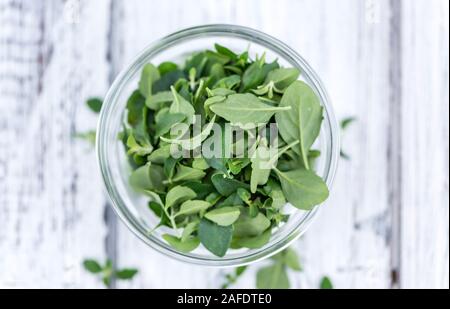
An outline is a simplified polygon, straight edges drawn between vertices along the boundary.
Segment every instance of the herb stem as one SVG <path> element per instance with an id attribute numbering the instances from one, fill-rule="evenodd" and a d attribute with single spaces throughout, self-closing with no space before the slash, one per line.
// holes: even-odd
<path id="1" fill-rule="evenodd" d="M 277 160 L 286 152 L 293 147 L 300 143 L 299 140 L 296 141 L 286 146 L 279 151 L 274 157 L 270 159 L 269 163 L 270 165 L 274 164 L 276 160 Z"/>
<path id="2" fill-rule="evenodd" d="M 168 212 L 166 208 L 167 207 L 162 207 L 164 212 L 169 219 L 172 226 L 176 233 L 178 234 L 176 223 L 172 214 L 172 210 L 171 213 Z"/>

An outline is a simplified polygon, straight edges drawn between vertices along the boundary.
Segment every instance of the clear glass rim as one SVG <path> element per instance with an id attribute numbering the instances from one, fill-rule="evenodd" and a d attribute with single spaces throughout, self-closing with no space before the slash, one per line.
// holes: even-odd
<path id="1" fill-rule="evenodd" d="M 114 210 L 119 217 L 133 233 L 148 245 L 163 254 L 181 261 L 205 266 L 230 267 L 245 265 L 267 258 L 279 252 L 287 247 L 304 233 L 317 215 L 322 206 L 317 206 L 306 214 L 304 218 L 287 237 L 282 239 L 263 250 L 255 250 L 237 257 L 212 258 L 208 257 L 203 258 L 179 252 L 168 246 L 163 246 L 151 238 L 128 210 L 111 177 L 111 171 L 107 158 L 108 154 L 107 139 L 108 116 L 118 102 L 118 97 L 128 80 L 145 64 L 147 59 L 169 47 L 178 43 L 197 38 L 212 36 L 235 37 L 259 44 L 276 52 L 293 65 L 301 69 L 302 73 L 317 91 L 325 112 L 325 120 L 329 128 L 329 137 L 330 150 L 326 159 L 325 175 L 323 177 L 331 191 L 339 157 L 339 128 L 327 93 L 320 79 L 310 66 L 297 52 L 281 41 L 262 32 L 242 26 L 223 24 L 214 24 L 188 28 L 171 34 L 147 46 L 116 78 L 106 95 L 99 119 L 97 130 L 96 148 L 97 158 L 104 183 Z"/>

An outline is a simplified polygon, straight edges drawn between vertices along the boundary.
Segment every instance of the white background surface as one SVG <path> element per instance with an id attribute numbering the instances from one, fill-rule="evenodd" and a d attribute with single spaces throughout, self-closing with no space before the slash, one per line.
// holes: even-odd
<path id="1" fill-rule="evenodd" d="M 85 108 L 84 100 L 93 95 L 104 96 L 112 79 L 148 43 L 181 28 L 208 23 L 231 23 L 254 27 L 285 41 L 306 58 L 323 79 L 332 99 L 338 117 L 356 116 L 359 120 L 343 138 L 343 148 L 353 159 L 341 162 L 332 195 L 320 217 L 297 245 L 305 271 L 290 274 L 294 288 L 316 288 L 321 275 L 329 274 L 337 288 L 449 288 L 449 282 L 449 5 L 447 0 L 185 0 L 156 1 L 130 0 L 61 1 L 0 0 L 0 288 L 73 288 L 102 287 L 101 283 L 81 269 L 81 262 L 85 257 L 112 258 L 121 266 L 137 266 L 141 271 L 134 281 L 116 284 L 122 288 L 210 288 L 219 286 L 223 271 L 187 265 L 166 258 L 146 247 L 106 210 L 107 205 L 93 151 L 88 145 L 73 138 L 74 133 L 95 128 L 97 117 Z M 254 273 L 250 271 L 236 287 L 254 287 Z"/>

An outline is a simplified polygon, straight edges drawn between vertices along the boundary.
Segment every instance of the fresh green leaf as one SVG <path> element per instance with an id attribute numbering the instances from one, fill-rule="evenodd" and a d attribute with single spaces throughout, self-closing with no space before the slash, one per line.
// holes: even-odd
<path id="1" fill-rule="evenodd" d="M 129 280 L 133 279 L 138 272 L 138 270 L 137 269 L 133 269 L 129 268 L 131 269 L 122 269 L 115 272 L 116 279 L 117 278 L 123 280 Z"/>
<path id="2" fill-rule="evenodd" d="M 210 211 L 205 214 L 205 218 L 206 218 L 215 223 L 221 226 L 228 226 L 233 224 L 238 219 L 240 214 L 240 210 L 239 207 L 224 207 L 216 209 Z"/>
<path id="3" fill-rule="evenodd" d="M 141 95 L 139 91 L 134 91 L 130 97 L 127 102 L 128 118 L 128 124 L 132 126 L 134 128 L 136 128 L 138 124 L 142 123 L 143 119 L 143 109 L 145 105 L 145 98 Z"/>
<path id="4" fill-rule="evenodd" d="M 334 289 L 332 282 L 331 282 L 330 278 L 326 277 L 323 277 L 320 284 L 320 289 Z"/>
<path id="5" fill-rule="evenodd" d="M 205 158 L 205 159 L 209 166 L 223 173 L 221 174 L 229 176 L 229 172 L 227 168 L 227 161 L 229 161 L 225 158 L 217 158 L 213 157 L 211 158 Z"/>
<path id="6" fill-rule="evenodd" d="M 225 56 L 232 60 L 236 60 L 238 59 L 238 55 L 229 49 L 221 45 L 216 43 L 215 46 L 216 51 L 220 54 Z"/>
<path id="7" fill-rule="evenodd" d="M 310 210 L 315 206 L 320 204 L 328 198 L 329 194 L 327 186 L 323 180 L 312 171 L 299 169 L 287 172 L 283 172 L 276 170 L 278 176 L 280 180 L 283 192 L 289 202 L 297 208 L 305 210 Z"/>
<path id="8" fill-rule="evenodd" d="M 279 263 L 273 264 L 275 265 L 265 267 L 261 269 L 257 272 L 256 284 L 258 289 L 290 289 L 290 284 L 285 267 Z"/>
<path id="9" fill-rule="evenodd" d="M 84 268 L 88 271 L 94 274 L 96 274 L 102 272 L 103 268 L 97 261 L 90 259 L 89 260 L 85 260 L 83 263 Z"/>
<path id="10" fill-rule="evenodd" d="M 266 79 L 266 83 L 273 82 L 276 90 L 283 92 L 288 87 L 299 78 L 300 74 L 299 70 L 295 68 L 281 68 L 273 70 L 269 73 Z"/>
<path id="11" fill-rule="evenodd" d="M 171 150 L 171 145 L 167 145 L 165 146 L 161 146 L 163 147 L 154 150 L 148 157 L 148 161 L 152 163 L 159 164 L 164 164 L 164 163 L 171 155 L 170 148 Z"/>
<path id="12" fill-rule="evenodd" d="M 269 220 L 262 213 L 258 213 L 257 216 L 253 217 L 250 214 L 248 208 L 241 208 L 241 214 L 238 220 L 234 224 L 234 236 L 237 238 L 255 237 L 260 235 L 269 228 L 271 224 Z"/>
<path id="13" fill-rule="evenodd" d="M 190 237 L 198 228 L 199 222 L 195 221 L 194 221 L 187 224 L 183 231 L 181 239 L 182 242 L 186 242 Z"/>
<path id="14" fill-rule="evenodd" d="M 246 92 L 250 90 L 255 88 L 263 83 L 267 76 L 269 72 L 280 67 L 276 61 L 272 63 L 268 64 L 265 63 L 264 57 L 261 59 L 256 61 L 248 67 L 244 74 L 242 78 L 241 92 Z"/>
<path id="15" fill-rule="evenodd" d="M 109 288 L 111 284 L 111 277 L 109 276 L 104 276 L 102 280 L 102 281 L 105 286 L 105 287 Z"/>
<path id="16" fill-rule="evenodd" d="M 169 72 L 165 74 L 158 80 L 153 83 L 152 92 L 155 93 L 166 91 L 170 91 L 170 87 L 176 84 L 177 81 L 186 77 L 184 73 L 180 70 L 175 70 Z"/>
<path id="17" fill-rule="evenodd" d="M 271 167 L 267 165 L 271 158 L 270 154 L 270 150 L 266 142 L 260 142 L 254 154 L 251 159 L 252 165 L 252 171 L 250 183 L 251 187 L 251 192 L 255 193 L 258 185 L 265 185 L 269 178 L 271 171 Z"/>
<path id="18" fill-rule="evenodd" d="M 215 88 L 211 90 L 212 89 L 207 88 L 206 91 L 208 95 L 208 98 L 217 97 L 223 97 L 223 100 L 221 101 L 225 100 L 226 97 L 233 94 L 236 94 L 236 91 L 225 88 L 222 88 L 218 87 L 220 88 Z M 205 104 L 206 106 L 206 101 Z"/>
<path id="19" fill-rule="evenodd" d="M 159 137 L 169 132 L 172 127 L 177 124 L 182 122 L 186 117 L 184 114 L 178 113 L 167 113 L 163 115 L 162 115 L 158 122 L 156 123 L 155 130 L 155 136 Z"/>
<path id="20" fill-rule="evenodd" d="M 245 204 L 250 205 L 252 203 L 251 198 L 251 193 L 247 190 L 243 188 L 238 188 L 236 192 L 239 197 Z"/>
<path id="21" fill-rule="evenodd" d="M 249 93 L 245 94 L 238 94 L 230 95 L 224 102 L 211 105 L 210 108 L 214 113 L 230 122 L 234 124 L 239 124 L 247 128 L 254 128 L 261 124 L 267 123 L 274 114 L 280 112 L 282 113 L 291 110 L 291 106 L 275 107 L 266 104 L 262 102 L 255 96 L 252 94 Z"/>
<path id="22" fill-rule="evenodd" d="M 230 90 L 233 89 L 239 86 L 241 82 L 241 77 L 238 75 L 230 75 L 219 80 L 214 84 L 214 88 L 216 88 L 212 90 L 213 95 L 214 93 L 219 93 L 219 91 L 215 91 L 213 90 L 220 89 L 226 89 L 229 91 L 227 92 L 221 91 L 221 94 L 215 94 L 216 95 L 222 95 L 226 94 L 226 96 L 236 93 L 235 92 Z"/>
<path id="23" fill-rule="evenodd" d="M 86 103 L 89 108 L 95 113 L 99 113 L 101 110 L 103 104 L 103 100 L 99 98 L 89 98 Z"/>
<path id="24" fill-rule="evenodd" d="M 341 130 L 345 130 L 352 124 L 357 121 L 356 117 L 348 117 L 341 120 L 340 124 Z"/>
<path id="25" fill-rule="evenodd" d="M 279 183 L 273 180 L 269 180 L 268 185 L 270 186 L 271 190 L 269 194 L 269 195 L 272 200 L 272 204 L 271 206 L 275 209 L 281 209 L 286 203 L 286 199 Z"/>
<path id="26" fill-rule="evenodd" d="M 258 145 L 251 159 L 252 164 L 251 185 L 251 192 L 255 193 L 258 185 L 265 185 L 269 179 L 271 171 L 275 166 L 279 158 L 287 151 L 298 144 L 300 141 L 296 141 L 278 150 L 270 149 L 267 145 L 266 139 L 263 139 Z"/>
<path id="27" fill-rule="evenodd" d="M 277 113 L 275 116 L 279 131 L 285 142 L 292 143 L 299 140 L 300 144 L 293 148 L 296 153 L 300 156 L 306 169 L 309 169 L 308 154 L 311 147 L 319 135 L 323 116 L 323 111 L 318 98 L 312 89 L 306 84 L 300 81 L 296 81 L 287 89 L 280 103 L 280 107 L 291 107 L 291 111 L 287 113 Z"/>
<path id="28" fill-rule="evenodd" d="M 185 115 L 189 123 L 192 121 L 192 116 L 194 116 L 195 112 L 195 111 L 191 103 L 189 102 L 184 98 L 178 94 L 173 86 L 172 85 L 171 89 L 174 99 L 171 106 L 170 107 L 170 113 L 173 114 L 181 114 Z"/>
<path id="29" fill-rule="evenodd" d="M 176 213 L 176 216 L 187 215 L 191 215 L 199 213 L 208 209 L 212 205 L 208 202 L 199 200 L 188 200 L 181 205 L 179 212 Z"/>
<path id="30" fill-rule="evenodd" d="M 262 247 L 267 244 L 270 240 L 272 232 L 271 229 L 269 229 L 260 235 L 251 237 L 233 237 L 231 245 L 231 248 L 240 249 L 240 248 L 257 249 Z"/>
<path id="31" fill-rule="evenodd" d="M 148 65 L 145 65 L 142 71 L 141 78 L 139 84 L 139 89 L 141 94 L 146 98 L 150 97 L 152 95 L 152 91 L 153 83 L 161 78 L 158 70 L 155 66 L 151 64 L 146 64 Z"/>
<path id="32" fill-rule="evenodd" d="M 129 149 L 127 153 L 128 155 L 132 155 L 145 156 L 151 154 L 154 148 L 153 147 L 148 141 L 144 145 L 140 145 L 136 140 L 133 134 L 129 134 L 127 141 L 127 146 Z"/>
<path id="33" fill-rule="evenodd" d="M 233 226 L 228 226 L 224 227 L 205 219 L 201 219 L 199 227 L 199 237 L 201 242 L 210 252 L 219 257 L 224 257 L 230 245 L 233 233 Z"/>
<path id="34" fill-rule="evenodd" d="M 205 54 L 208 59 L 210 64 L 219 64 L 223 66 L 224 65 L 228 63 L 232 59 L 226 55 L 219 53 L 213 52 L 215 51 L 211 51 L 207 50 Z"/>
<path id="35" fill-rule="evenodd" d="M 176 173 L 172 180 L 173 184 L 174 183 L 185 181 L 188 181 L 199 180 L 205 177 L 207 175 L 204 171 L 182 165 L 178 165 Z"/>
<path id="36" fill-rule="evenodd" d="M 163 91 L 146 98 L 146 99 L 145 103 L 148 108 L 152 110 L 157 111 L 163 108 L 164 107 L 168 106 L 168 103 L 172 102 L 174 99 L 172 92 L 168 91 Z"/>
<path id="37" fill-rule="evenodd" d="M 234 193 L 232 194 L 219 203 L 217 204 L 217 208 L 233 205 L 234 206 L 244 206 L 244 204 L 242 200 L 238 195 L 237 193 Z"/>
<path id="38" fill-rule="evenodd" d="M 250 217 L 254 218 L 255 217 L 257 216 L 259 212 L 259 208 L 257 204 L 255 203 L 253 203 L 249 205 L 249 213 Z"/>
<path id="39" fill-rule="evenodd" d="M 285 250 L 283 258 L 284 260 L 285 265 L 291 269 L 297 271 L 301 271 L 302 269 L 300 264 L 298 255 L 297 254 L 293 249 L 289 248 Z"/>
<path id="40" fill-rule="evenodd" d="M 204 183 L 196 181 L 189 181 L 183 183 L 183 186 L 187 187 L 191 189 L 197 194 L 196 199 L 205 199 L 208 195 L 214 191 L 214 187 L 209 183 Z"/>
<path id="41" fill-rule="evenodd" d="M 140 191 L 145 190 L 156 191 L 160 192 L 164 190 L 164 181 L 166 177 L 164 175 L 163 168 L 155 164 L 148 163 L 144 166 L 140 167 L 134 171 L 132 173 L 130 177 L 130 184 L 135 190 Z"/>
<path id="42" fill-rule="evenodd" d="M 172 62 L 163 62 L 158 66 L 158 70 L 161 76 L 162 76 L 170 72 L 172 72 L 178 70 L 178 65 Z"/>
<path id="43" fill-rule="evenodd" d="M 250 164 L 250 160 L 247 158 L 234 158 L 227 161 L 227 163 L 228 167 L 232 174 L 236 175 L 240 174 L 243 169 Z"/>
<path id="44" fill-rule="evenodd" d="M 180 239 L 174 236 L 167 234 L 162 235 L 162 236 L 164 240 L 177 250 L 184 253 L 188 253 L 194 250 L 199 246 L 200 242 L 198 238 L 194 237 L 189 237 L 187 240 L 183 241 Z"/>
<path id="45" fill-rule="evenodd" d="M 205 201 L 209 202 L 213 206 L 217 204 L 222 198 L 222 197 L 219 193 L 215 192 L 212 192 L 205 197 Z"/>
<path id="46" fill-rule="evenodd" d="M 161 138 L 162 141 L 172 144 L 180 145 L 184 150 L 192 150 L 196 149 L 201 146 L 202 142 L 209 136 L 213 128 L 215 120 L 215 115 L 208 125 L 206 125 L 202 132 L 194 137 L 187 139 L 169 139 L 162 137 Z"/>
<path id="47" fill-rule="evenodd" d="M 155 229 L 161 226 L 166 226 L 171 227 L 173 226 L 171 220 L 169 216 L 166 212 L 163 205 L 159 203 L 154 201 L 150 201 L 148 205 L 150 209 L 160 220 L 159 224 L 155 227 Z"/>
<path id="48" fill-rule="evenodd" d="M 150 197 L 150 202 L 154 202 L 161 206 L 165 206 L 164 205 L 159 194 L 150 190 L 144 190 L 143 193 L 149 197 Z"/>
<path id="49" fill-rule="evenodd" d="M 228 178 L 223 174 L 221 173 L 217 173 L 212 176 L 211 179 L 212 182 L 217 191 L 224 196 L 229 196 L 237 191 L 238 188 L 241 188 L 249 190 L 250 189 L 249 185 L 246 184 L 237 180 Z"/>
<path id="50" fill-rule="evenodd" d="M 167 193 L 166 199 L 165 208 L 168 209 L 179 204 L 195 198 L 197 195 L 193 190 L 187 187 L 181 186 L 177 186 L 173 188 Z"/>
<path id="51" fill-rule="evenodd" d="M 188 72 L 193 68 L 197 69 L 196 70 L 197 76 L 195 77 L 199 78 L 203 75 L 205 66 L 208 61 L 207 56 L 206 58 L 205 52 L 198 52 L 200 53 L 196 53 L 189 58 L 186 62 L 184 72 Z"/>
<path id="52" fill-rule="evenodd" d="M 193 161 L 192 166 L 193 168 L 201 170 L 205 170 L 209 168 L 209 166 L 205 159 L 203 158 L 195 158 Z"/>
<path id="53" fill-rule="evenodd" d="M 226 97 L 224 96 L 212 96 L 205 101 L 204 105 L 204 109 L 206 114 L 211 117 L 212 112 L 210 110 L 210 106 L 211 106 L 218 103 L 224 102 L 226 99 Z"/>

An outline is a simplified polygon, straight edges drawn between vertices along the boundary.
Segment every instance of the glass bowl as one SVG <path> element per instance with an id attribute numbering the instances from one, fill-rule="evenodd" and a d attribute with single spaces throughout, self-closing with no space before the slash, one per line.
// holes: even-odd
<path id="1" fill-rule="evenodd" d="M 232 25 L 206 25 L 183 30 L 170 35 L 150 45 L 117 77 L 106 96 L 99 120 L 97 135 L 97 155 L 103 179 L 114 209 L 117 214 L 133 233 L 148 245 L 167 256 L 186 262 L 208 266 L 216 266 L 221 267 L 245 265 L 272 256 L 287 247 L 304 233 L 318 213 L 321 205 L 310 211 L 292 210 L 288 222 L 273 232 L 270 242 L 258 249 L 229 250 L 226 256 L 222 258 L 214 256 L 201 246 L 191 253 L 182 253 L 175 250 L 162 239 L 161 235 L 169 231 L 161 228 L 152 233 L 148 233 L 158 224 L 158 219 L 147 207 L 148 198 L 138 194 L 129 186 L 128 180 L 131 170 L 122 144 L 118 137 L 122 127 L 127 98 L 137 87 L 142 67 L 149 62 L 156 64 L 166 61 L 181 62 L 189 55 L 196 51 L 213 48 L 215 42 L 239 52 L 248 49 L 253 60 L 256 54 L 262 55 L 265 51 L 267 61 L 278 59 L 281 66 L 297 67 L 302 73 L 301 79 L 310 85 L 320 99 L 324 109 L 324 120 L 319 138 L 314 147 L 322 153 L 316 163 L 315 170 L 326 182 L 330 190 L 336 169 L 339 156 L 339 129 L 325 89 L 318 77 L 304 59 L 292 49 L 282 42 L 264 33 L 244 27 Z"/>

